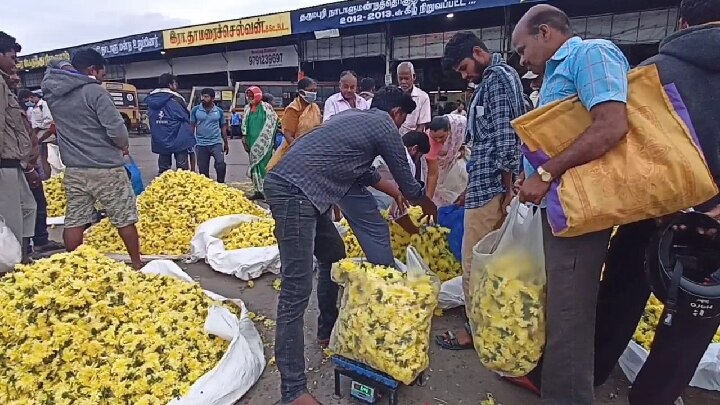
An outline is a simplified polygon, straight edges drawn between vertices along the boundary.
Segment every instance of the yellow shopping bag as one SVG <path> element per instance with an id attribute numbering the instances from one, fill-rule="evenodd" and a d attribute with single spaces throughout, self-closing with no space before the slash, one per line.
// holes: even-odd
<path id="1" fill-rule="evenodd" d="M 628 101 L 629 133 L 618 145 L 599 159 L 569 170 L 553 183 L 547 197 L 548 220 L 555 235 L 570 237 L 672 213 L 707 201 L 718 193 L 718 189 L 704 159 L 686 108 L 674 84 L 662 86 L 656 66 L 635 68 L 629 74 L 629 97 Z M 513 121 L 513 125 L 524 144 L 523 152 L 533 166 L 540 166 L 561 152 L 579 137 L 591 125 L 591 116 L 576 96 L 535 110 Z"/>

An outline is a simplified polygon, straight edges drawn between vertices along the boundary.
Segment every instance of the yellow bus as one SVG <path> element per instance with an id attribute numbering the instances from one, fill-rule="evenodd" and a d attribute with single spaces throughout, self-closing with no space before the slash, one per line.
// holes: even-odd
<path id="1" fill-rule="evenodd" d="M 112 97 L 113 100 L 124 121 L 128 131 L 137 130 L 140 126 L 140 114 L 138 104 L 137 90 L 135 86 L 129 84 L 117 82 L 103 82 L 102 85 Z"/>

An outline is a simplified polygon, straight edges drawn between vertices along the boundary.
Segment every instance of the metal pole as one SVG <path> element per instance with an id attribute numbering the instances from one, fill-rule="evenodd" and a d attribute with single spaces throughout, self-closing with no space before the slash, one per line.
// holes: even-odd
<path id="1" fill-rule="evenodd" d="M 389 28 L 389 24 L 386 23 L 385 26 L 385 59 L 385 84 L 387 85 L 392 83 L 392 80 L 390 78 L 390 83 L 388 83 L 388 78 L 391 77 L 390 66 L 392 55 L 392 40 L 391 33 Z"/>
<path id="2" fill-rule="evenodd" d="M 222 55 L 226 62 L 227 87 L 232 87 L 232 81 L 230 72 L 229 67 L 229 60 L 227 57 L 227 52 L 228 50 L 226 45 L 225 50 L 222 54 Z"/>

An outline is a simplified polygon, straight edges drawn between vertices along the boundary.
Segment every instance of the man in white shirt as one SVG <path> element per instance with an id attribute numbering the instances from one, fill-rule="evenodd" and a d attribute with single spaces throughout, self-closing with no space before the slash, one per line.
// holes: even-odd
<path id="1" fill-rule="evenodd" d="M 42 166 L 42 179 L 48 179 L 51 174 L 51 168 L 48 161 L 48 144 L 52 143 L 56 144 L 56 137 L 53 125 L 53 118 L 49 108 L 46 103 L 37 92 L 22 92 L 23 100 L 28 108 L 28 119 L 33 130 L 33 136 L 37 136 L 40 149 L 40 163 Z"/>
<path id="2" fill-rule="evenodd" d="M 410 94 L 415 102 L 417 107 L 412 113 L 408 115 L 406 120 L 400 129 L 400 134 L 403 135 L 411 131 L 424 132 L 432 118 L 431 113 L 431 108 L 429 95 L 415 85 L 416 76 L 414 66 L 411 62 L 401 62 L 397 68 L 397 76 L 399 87 L 405 92 Z"/>
<path id="3" fill-rule="evenodd" d="M 357 89 L 357 77 L 354 71 L 342 71 L 340 78 L 340 92 L 331 96 L 326 100 L 324 105 L 323 122 L 328 120 L 333 116 L 344 111 L 355 108 L 362 110 L 368 110 L 370 107 L 370 103 L 362 97 L 356 93 Z"/>
<path id="4" fill-rule="evenodd" d="M 529 97 L 533 105 L 532 104 L 533 109 L 538 107 L 540 89 L 542 81 L 542 77 L 540 77 L 536 74 L 529 70 L 522 78 L 524 80 L 530 80 L 530 87 L 532 91 Z"/>

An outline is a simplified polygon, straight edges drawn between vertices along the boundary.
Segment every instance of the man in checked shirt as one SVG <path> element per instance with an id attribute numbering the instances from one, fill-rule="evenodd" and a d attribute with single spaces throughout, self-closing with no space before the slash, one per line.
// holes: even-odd
<path id="1" fill-rule="evenodd" d="M 461 74 L 462 78 L 475 84 L 476 88 L 467 115 L 467 141 L 472 144 L 472 152 L 467 166 L 468 184 L 465 192 L 455 203 L 465 207 L 463 242 L 462 246 L 463 288 L 467 308 L 470 300 L 468 291 L 473 247 L 490 232 L 500 227 L 506 215 L 506 209 L 513 197 L 513 181 L 520 168 L 520 142 L 510 122 L 526 112 L 522 83 L 516 71 L 505 62 L 500 54 L 490 52 L 483 42 L 471 32 L 458 32 L 447 43 L 442 63 L 446 70 L 452 69 Z M 473 345 L 467 322 L 463 331 L 456 332 L 450 331 L 436 337 L 436 342 L 443 348 L 453 350 L 471 349 Z"/>
<path id="2" fill-rule="evenodd" d="M 405 198 L 421 207 L 426 215 L 435 217 L 438 209 L 427 196 L 423 186 L 412 175 L 398 129 L 416 106 L 411 97 L 395 86 L 387 86 L 376 93 L 370 110 L 351 109 L 341 112 L 295 142 L 284 157 L 268 174 L 264 183 L 264 192 L 275 222 L 281 261 L 282 287 L 278 304 L 275 354 L 281 375 L 282 405 L 318 405 L 317 401 L 308 393 L 305 372 L 303 318 L 313 286 L 313 253 L 318 260 L 318 278 L 317 293 L 320 312 L 317 336 L 320 344 L 326 343 L 339 312 L 336 307 L 338 287 L 330 278 L 331 264 L 345 257 L 345 246 L 330 217 L 330 206 L 337 204 L 341 206 L 368 260 L 374 264 L 394 266 L 389 229 L 379 211 L 374 197 L 365 187 L 371 186 L 393 197 L 400 207 L 406 206 Z M 382 180 L 371 164 L 379 154 L 385 161 L 395 181 Z"/>

